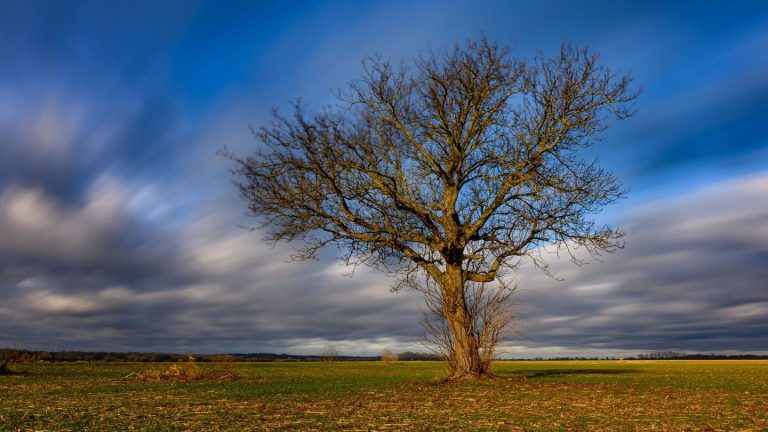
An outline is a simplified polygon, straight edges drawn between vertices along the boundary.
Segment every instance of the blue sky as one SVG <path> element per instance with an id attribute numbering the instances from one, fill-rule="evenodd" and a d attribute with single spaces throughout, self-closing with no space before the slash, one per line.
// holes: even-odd
<path id="1" fill-rule="evenodd" d="M 272 107 L 285 107 L 299 96 L 313 109 L 334 101 L 330 92 L 360 75 L 362 57 L 376 53 L 398 60 L 483 35 L 513 48 L 522 57 L 556 52 L 562 40 L 593 47 L 612 68 L 632 74 L 641 93 L 634 118 L 612 125 L 593 151 L 630 188 L 630 196 L 598 217 L 627 228 L 627 248 L 601 262 L 582 268 L 555 262 L 566 282 L 555 281 L 527 269 L 519 277 L 526 319 L 523 336 L 510 342 L 510 355 L 557 355 L 565 353 L 620 353 L 660 349 L 699 351 L 766 351 L 768 344 L 768 96 L 768 7 L 764 2 L 354 2 L 6 2 L 0 2 L 0 281 L 0 345 L 91 349 L 219 352 L 250 351 L 312 352 L 330 340 L 350 350 L 375 352 L 385 346 L 406 349 L 419 345 L 419 297 L 413 293 L 390 294 L 386 277 L 361 268 L 351 280 L 330 256 L 314 263 L 284 263 L 291 246 L 268 249 L 259 235 L 235 227 L 248 221 L 227 171 L 229 164 L 215 152 L 225 146 L 239 153 L 256 149 L 248 127 L 265 123 Z"/>

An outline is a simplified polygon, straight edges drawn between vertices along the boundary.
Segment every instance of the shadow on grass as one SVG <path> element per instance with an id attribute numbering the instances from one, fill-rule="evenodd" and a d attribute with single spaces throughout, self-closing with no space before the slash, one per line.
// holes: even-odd
<path id="1" fill-rule="evenodd" d="M 520 376 L 529 379 L 543 378 L 552 376 L 557 377 L 561 376 L 584 375 L 618 375 L 639 373 L 640 371 L 636 370 L 620 369 L 543 369 L 539 370 L 522 370 L 506 371 L 499 376 Z"/>

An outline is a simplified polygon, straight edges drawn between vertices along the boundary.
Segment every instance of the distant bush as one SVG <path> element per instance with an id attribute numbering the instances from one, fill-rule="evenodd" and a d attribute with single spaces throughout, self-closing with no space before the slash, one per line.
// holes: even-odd
<path id="1" fill-rule="evenodd" d="M 158 382 L 162 381 L 173 382 L 184 382 L 197 381 L 201 378 L 202 374 L 199 368 L 192 363 L 180 363 L 178 364 L 173 364 L 165 369 L 153 369 L 140 373 L 136 375 L 136 380 L 144 382 Z"/>
<path id="2" fill-rule="evenodd" d="M 183 363 L 175 363 L 164 369 L 151 369 L 135 375 L 134 379 L 141 382 L 165 382 L 180 383 L 210 381 L 227 381 L 239 378 L 239 374 L 233 371 L 229 368 L 219 368 L 207 370 L 201 368 L 192 362 L 185 362 Z"/>
<path id="3" fill-rule="evenodd" d="M 321 353 L 321 357 L 322 361 L 327 362 L 333 362 L 337 360 L 340 355 L 340 351 L 338 347 L 332 344 L 327 344 L 323 349 Z"/>
<path id="4" fill-rule="evenodd" d="M 12 361 L 10 360 L 4 359 L 0 359 L 0 375 L 10 375 L 14 373 L 15 372 L 12 366 Z"/>
<path id="5" fill-rule="evenodd" d="M 13 364 L 14 352 L 10 350 L 0 350 L 0 375 L 10 375 L 14 373 Z"/>
<path id="6" fill-rule="evenodd" d="M 381 359 L 382 361 L 385 365 L 389 365 L 394 362 L 398 360 L 398 355 L 393 352 L 393 351 L 388 349 L 384 349 L 381 354 Z"/>

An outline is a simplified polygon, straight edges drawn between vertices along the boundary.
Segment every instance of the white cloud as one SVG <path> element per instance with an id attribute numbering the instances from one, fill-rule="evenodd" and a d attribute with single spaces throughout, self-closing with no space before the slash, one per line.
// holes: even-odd
<path id="1" fill-rule="evenodd" d="M 717 312 L 725 318 L 736 322 L 741 321 L 748 321 L 756 319 L 768 319 L 768 302 L 760 302 L 758 303 L 749 303 L 723 308 Z"/>
<path id="2" fill-rule="evenodd" d="M 106 244 L 107 239 L 116 232 L 124 221 L 121 209 L 121 197 L 113 195 L 118 191 L 110 185 L 102 185 L 90 193 L 84 206 L 68 209 L 44 194 L 42 190 L 36 188 L 10 187 L 5 189 L 0 196 L 0 251 L 17 256 L 26 256 L 69 259 L 83 259 L 92 258 L 106 252 L 111 245 Z"/>

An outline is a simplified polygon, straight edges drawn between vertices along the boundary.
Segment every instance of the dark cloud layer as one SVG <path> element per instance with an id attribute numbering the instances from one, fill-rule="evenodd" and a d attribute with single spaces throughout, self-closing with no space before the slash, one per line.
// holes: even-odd
<path id="1" fill-rule="evenodd" d="M 413 293 L 390 294 L 388 278 L 361 268 L 351 280 L 329 255 L 318 262 L 285 264 L 289 246 L 267 247 L 257 235 L 236 228 L 237 223 L 249 223 L 227 173 L 227 161 L 214 155 L 224 145 L 242 153 L 255 148 L 247 125 L 263 123 L 271 107 L 302 95 L 311 107 L 330 102 L 329 91 L 360 74 L 360 58 L 375 51 L 397 59 L 483 34 L 530 56 L 538 47 L 551 54 L 563 39 L 594 47 L 615 69 L 632 72 L 643 91 L 635 118 L 609 129 L 594 151 L 628 183 L 630 197 L 602 219 L 627 227 L 627 248 L 601 263 L 577 268 L 563 261 L 553 264 L 567 280 L 559 283 L 528 269 L 520 275 L 520 295 L 528 320 L 511 354 L 546 355 L 661 349 L 762 351 L 768 346 L 767 252 L 768 80 L 768 7 L 760 1 L 731 4 L 606 2 L 570 3 L 455 2 L 450 7 L 429 2 L 319 3 L 300 11 L 286 3 L 219 6 L 209 2 L 107 5 L 97 2 L 0 2 L 0 294 L 0 345 L 93 349 L 314 352 L 328 339 L 344 344 L 346 350 L 374 352 L 384 346 L 418 348 L 420 299 Z"/>
<path id="2" fill-rule="evenodd" d="M 768 175 L 757 175 L 727 182 L 670 200 L 646 204 L 630 213 L 626 248 L 598 263 L 579 268 L 569 268 L 563 263 L 557 263 L 566 281 L 557 283 L 528 273 L 522 276 L 524 303 L 532 308 L 531 342 L 540 345 L 621 349 L 711 351 L 728 350 L 765 351 L 768 346 L 768 245 L 768 207 L 762 203 L 768 194 Z"/>
<path id="3" fill-rule="evenodd" d="M 23 259 L 5 261 L 0 273 L 0 293 L 4 299 L 0 314 L 4 324 L 0 344 L 55 344 L 72 348 L 231 351 L 256 350 L 284 350 L 306 352 L 330 339 L 369 352 L 382 345 L 415 346 L 421 338 L 418 322 L 421 299 L 413 293 L 389 293 L 390 279 L 360 268 L 352 279 L 344 275 L 351 270 L 327 260 L 308 263 L 285 263 L 287 248 L 271 249 L 258 243 L 251 232 L 217 230 L 213 214 L 166 241 L 177 246 L 149 257 L 145 248 L 100 249 L 98 236 L 82 242 L 76 234 L 79 222 L 95 228 L 104 220 L 88 211 L 90 204 L 69 214 L 62 231 L 23 231 L 41 212 L 34 200 L 19 209 L 18 198 L 4 199 L 0 211 L 0 228 L 5 233 L 16 232 L 28 241 L 23 245 L 10 236 L 1 237 L 0 252 Z M 566 280 L 559 282 L 528 268 L 519 277 L 521 303 L 526 316 L 523 338 L 512 343 L 526 347 L 526 352 L 598 352 L 609 350 L 763 351 L 768 343 L 768 213 L 761 199 L 768 194 L 768 174 L 721 183 L 672 200 L 648 203 L 634 210 L 627 219 L 627 248 L 601 262 L 579 267 L 552 256 L 553 268 Z M 42 241 L 61 236 L 53 245 L 65 249 L 45 248 Z M 107 222 L 116 219 L 112 213 L 105 212 Z M 29 218 L 16 217 L 24 210 Z"/>
<path id="4" fill-rule="evenodd" d="M 55 344 L 61 347 L 92 349 L 124 349 L 233 351 L 254 350 L 306 350 L 313 346 L 312 340 L 363 340 L 367 344 L 386 338 L 417 339 L 420 332 L 414 325 L 418 303 L 411 294 L 393 295 L 386 290 L 391 280 L 362 270 L 353 280 L 343 275 L 351 270 L 326 261 L 319 263 L 284 263 L 289 251 L 284 248 L 270 249 L 251 233 L 231 227 L 223 230 L 214 223 L 224 215 L 210 214 L 175 234 L 165 232 L 138 242 L 142 227 L 123 206 L 117 190 L 108 190 L 110 200 L 97 194 L 81 208 L 62 209 L 37 190 L 7 190 L 0 204 L 0 255 L 4 257 L 0 270 L 1 320 L 0 345 L 23 345 Z"/>

